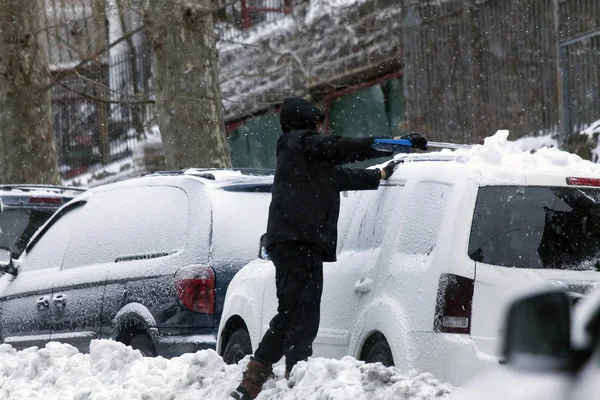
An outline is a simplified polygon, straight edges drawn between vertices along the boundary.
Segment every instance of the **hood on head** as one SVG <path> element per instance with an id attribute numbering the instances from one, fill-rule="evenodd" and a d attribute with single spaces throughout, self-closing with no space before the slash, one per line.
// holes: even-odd
<path id="1" fill-rule="evenodd" d="M 284 133 L 294 130 L 317 130 L 317 123 L 325 121 L 325 114 L 311 102 L 301 98 L 295 97 L 285 99 L 280 110 L 280 121 L 281 127 Z"/>

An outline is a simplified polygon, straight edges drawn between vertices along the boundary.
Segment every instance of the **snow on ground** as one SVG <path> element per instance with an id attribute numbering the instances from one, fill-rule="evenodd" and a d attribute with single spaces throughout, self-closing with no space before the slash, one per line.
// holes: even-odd
<path id="1" fill-rule="evenodd" d="M 9 345 L 0 345 L 0 399 L 72 399 L 76 400 L 141 399 L 146 400 L 227 399 L 228 394 L 237 386 L 249 357 L 241 361 L 239 365 L 226 365 L 214 351 L 207 350 L 171 359 L 157 358 L 145 358 L 137 351 L 120 343 L 108 340 L 96 340 L 91 343 L 90 354 L 82 354 L 70 345 L 51 342 L 44 349 L 31 348 L 18 352 Z M 283 366 L 275 370 L 276 379 L 268 381 L 257 400 L 278 399 L 327 399 L 331 400 L 354 399 L 384 399 L 415 400 L 448 399 L 454 391 L 454 387 L 439 382 L 429 374 L 413 374 L 403 375 L 395 368 L 386 368 L 379 364 L 367 364 L 348 357 L 341 360 L 316 358 L 299 364 L 292 372 L 289 382 L 283 378 Z"/>
<path id="2" fill-rule="evenodd" d="M 587 135 L 591 143 L 596 143 L 596 147 L 591 150 L 594 162 L 600 162 L 600 140 L 598 140 L 600 135 L 600 120 L 596 120 L 598 121 L 593 122 L 589 127 L 580 132 L 581 135 Z"/>
<path id="3" fill-rule="evenodd" d="M 456 391 L 450 396 L 450 400 L 560 400 L 567 399 L 572 379 L 568 374 L 542 372 L 505 368 L 499 366 L 479 375 L 465 384 L 463 388 Z"/>

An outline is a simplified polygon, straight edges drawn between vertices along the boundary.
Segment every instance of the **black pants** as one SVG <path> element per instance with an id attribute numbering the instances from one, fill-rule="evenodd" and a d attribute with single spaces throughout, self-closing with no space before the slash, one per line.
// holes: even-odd
<path id="1" fill-rule="evenodd" d="M 278 303 L 277 313 L 270 323 L 270 327 L 262 339 L 253 357 L 258 361 L 268 365 L 277 363 L 285 354 L 286 362 L 286 370 L 290 371 L 298 361 L 305 360 L 312 355 L 312 343 L 316 336 L 318 329 L 320 317 L 320 304 L 323 280 L 323 248 L 307 243 L 290 241 L 275 244 L 269 248 L 269 255 L 276 268 L 276 283 Z"/>

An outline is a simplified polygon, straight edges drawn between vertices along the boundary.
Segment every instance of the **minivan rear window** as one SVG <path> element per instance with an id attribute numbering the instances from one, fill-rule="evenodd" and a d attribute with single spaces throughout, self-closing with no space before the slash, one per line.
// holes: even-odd
<path id="1" fill-rule="evenodd" d="M 30 239 L 33 235 L 49 218 L 54 213 L 55 209 L 47 210 L 39 210 L 22 208 L 20 209 L 6 210 L 0 214 L 0 248 L 2 248 L 10 250 L 14 258 L 18 258 L 25 248 Z"/>
<path id="2" fill-rule="evenodd" d="M 479 188 L 474 214 L 469 244 L 469 257 L 475 261 L 499 266 L 538 269 L 593 270 L 600 271 L 600 188 L 497 186 L 488 186 Z"/>

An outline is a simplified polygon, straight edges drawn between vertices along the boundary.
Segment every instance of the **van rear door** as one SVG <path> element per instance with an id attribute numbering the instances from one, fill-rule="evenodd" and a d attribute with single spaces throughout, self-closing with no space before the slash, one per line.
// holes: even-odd
<path id="1" fill-rule="evenodd" d="M 514 292 L 529 286 L 546 282 L 561 286 L 578 295 L 584 295 L 595 287 L 595 282 L 600 280 L 600 188 L 536 186 L 487 186 L 479 188 L 473 219 L 469 244 L 469 257 L 476 262 L 476 274 L 473 299 L 471 335 L 479 351 L 491 355 L 498 355 L 498 339 L 506 302 Z"/>

